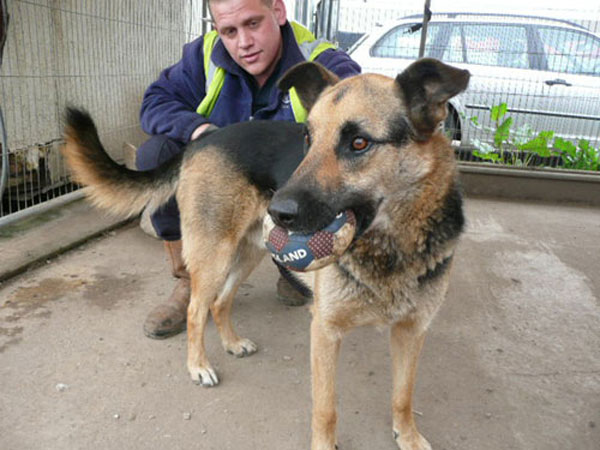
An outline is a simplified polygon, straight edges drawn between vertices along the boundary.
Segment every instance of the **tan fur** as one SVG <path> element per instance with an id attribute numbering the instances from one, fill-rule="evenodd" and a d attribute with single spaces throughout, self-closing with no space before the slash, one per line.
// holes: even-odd
<path id="1" fill-rule="evenodd" d="M 469 74 L 431 60 L 420 60 L 395 80 L 378 75 L 361 75 L 341 81 L 320 66 L 308 63 L 292 69 L 282 79 L 283 86 L 299 83 L 297 90 L 309 112 L 307 125 L 312 139 L 310 150 L 286 186 L 274 195 L 301 184 L 323 193 L 327 199 L 350 192 L 371 199 L 377 206 L 373 221 L 336 262 L 314 272 L 298 274 L 313 290 L 311 337 L 312 399 L 312 450 L 334 450 L 336 443 L 336 401 L 335 374 L 342 337 L 354 327 L 368 325 L 389 327 L 394 383 L 392 402 L 395 441 L 402 450 L 427 450 L 431 447 L 417 430 L 412 412 L 412 399 L 418 358 L 429 326 L 443 301 L 448 286 L 452 254 L 463 222 L 449 235 L 440 226 L 448 219 L 445 204 L 456 193 L 457 171 L 452 148 L 437 126 L 445 113 L 445 101 L 465 88 Z M 254 343 L 238 336 L 231 325 L 230 312 L 237 289 L 265 254 L 260 231 L 270 201 L 216 148 L 207 148 L 184 160 L 175 191 L 181 215 L 183 253 L 191 279 L 191 299 L 188 312 L 188 369 L 194 381 L 210 387 L 220 382 L 204 350 L 204 331 L 211 312 L 226 351 L 241 357 L 257 351 Z M 67 130 L 65 155 L 77 179 L 92 186 L 93 201 L 116 212 L 133 214 L 147 201 L 162 202 L 174 186 L 153 194 L 111 186 L 82 158 L 76 134 Z M 348 123 L 357 124 L 377 144 L 366 156 L 340 155 L 341 137 Z M 439 76 L 421 81 L 421 76 L 438 72 Z M 398 137 L 404 130 L 411 139 Z"/>
<path id="2" fill-rule="evenodd" d="M 87 186 L 85 192 L 87 197 L 97 206 L 116 216 L 131 217 L 140 214 L 146 207 L 152 212 L 174 195 L 177 185 L 164 185 L 159 191 L 124 189 L 122 185 L 113 183 L 98 174 L 96 169 L 85 157 L 84 145 L 77 138 L 77 133 L 68 127 L 64 131 L 65 146 L 61 149 L 75 181 Z"/>
<path id="3" fill-rule="evenodd" d="M 257 347 L 249 339 L 240 338 L 233 329 L 230 318 L 231 305 L 238 288 L 264 256 L 264 250 L 256 245 L 260 240 L 262 221 L 267 205 L 267 200 L 261 197 L 258 191 L 243 178 L 239 177 L 226 160 L 220 156 L 218 149 L 213 152 L 209 149 L 198 154 L 182 167 L 180 182 L 182 188 L 176 193 L 181 215 L 182 236 L 191 237 L 184 240 L 183 253 L 193 281 L 190 306 L 188 312 L 188 369 L 194 381 L 205 384 L 211 384 L 201 374 L 213 370 L 205 354 L 204 341 L 204 329 L 210 309 L 219 331 L 224 349 L 239 357 L 254 353 Z M 207 176 L 207 174 L 224 174 L 221 176 Z"/>
<path id="4" fill-rule="evenodd" d="M 392 276 L 385 276 L 364 267 L 378 257 L 377 248 L 384 249 L 393 243 L 402 254 L 409 256 L 423 251 L 430 228 L 430 221 L 440 215 L 444 200 L 455 183 L 457 175 L 453 151 L 445 137 L 440 133 L 433 133 L 428 140 L 411 142 L 406 147 L 380 146 L 367 160 L 348 163 L 333 158 L 339 126 L 348 120 L 359 121 L 375 139 L 384 139 L 388 130 L 390 113 L 403 113 L 401 95 L 394 95 L 394 80 L 376 75 L 366 75 L 345 80 L 324 90 L 309 115 L 312 143 L 310 153 L 297 170 L 295 176 L 316 183 L 322 188 L 350 186 L 385 198 L 371 227 L 338 262 L 360 282 L 352 283 L 331 265 L 313 274 L 302 275 L 314 286 L 313 320 L 311 327 L 311 362 L 313 389 L 312 450 L 334 450 L 336 441 L 335 371 L 342 337 L 354 327 L 366 325 L 389 326 L 394 385 L 392 400 L 393 421 L 396 443 L 404 450 L 428 450 L 430 446 L 417 429 L 412 412 L 412 398 L 418 358 L 424 341 L 426 331 L 445 296 L 449 278 L 449 269 L 431 285 L 419 287 L 416 280 L 452 255 L 456 240 L 450 240 L 423 259 L 408 261 L 403 271 Z M 445 109 L 445 102 L 433 111 Z M 442 114 L 435 119 L 444 120 Z"/>

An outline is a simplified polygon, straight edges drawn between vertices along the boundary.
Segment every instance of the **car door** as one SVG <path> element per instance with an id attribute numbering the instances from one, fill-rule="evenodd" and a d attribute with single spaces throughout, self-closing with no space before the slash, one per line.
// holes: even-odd
<path id="1" fill-rule="evenodd" d="M 351 53 L 352 58 L 360 64 L 364 73 L 372 72 L 394 77 L 411 63 L 418 59 L 422 28 L 422 20 L 410 20 L 388 27 L 387 29 L 358 43 Z M 441 22 L 433 21 L 428 24 L 426 41 L 424 51 L 424 56 L 440 59 L 446 47 L 448 36 L 448 31 L 452 26 L 450 22 Z M 460 114 L 464 112 L 459 97 L 455 97 L 450 100 L 450 109 L 458 113 L 449 115 L 446 126 L 450 133 L 455 133 L 456 139 L 460 139 Z"/>
<path id="2" fill-rule="evenodd" d="M 536 25 L 536 30 L 542 52 L 543 85 L 544 95 L 540 113 L 545 115 L 544 129 L 553 130 L 560 137 L 575 141 L 582 138 L 591 141 L 597 148 L 600 144 L 600 38 L 583 30 L 565 29 L 567 28 Z"/>
<path id="3" fill-rule="evenodd" d="M 531 69 L 534 57 L 530 49 L 530 31 L 525 23 L 484 23 L 456 22 L 452 29 L 441 60 L 469 70 L 471 74 L 471 81 L 461 100 L 464 107 L 467 118 L 477 117 L 480 127 L 475 127 L 469 120 L 465 121 L 465 128 L 463 132 L 463 145 L 476 138 L 490 143 L 493 139 L 493 132 L 488 129 L 493 126 L 490 120 L 490 108 L 505 102 L 508 107 L 508 113 L 513 119 L 513 129 L 517 129 L 526 124 L 535 125 L 538 118 L 535 114 L 539 108 L 539 100 L 543 93 L 540 73 Z"/>

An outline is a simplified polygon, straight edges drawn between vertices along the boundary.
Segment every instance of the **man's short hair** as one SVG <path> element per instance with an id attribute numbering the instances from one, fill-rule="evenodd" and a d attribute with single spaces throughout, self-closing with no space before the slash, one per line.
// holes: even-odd
<path id="1" fill-rule="evenodd" d="M 220 3 L 225 2 L 230 0 L 208 0 L 209 10 L 212 17 L 212 12 L 210 9 L 210 5 L 214 3 Z M 271 8 L 272 8 L 274 0 L 261 0 L 262 3 L 270 9 Z"/>

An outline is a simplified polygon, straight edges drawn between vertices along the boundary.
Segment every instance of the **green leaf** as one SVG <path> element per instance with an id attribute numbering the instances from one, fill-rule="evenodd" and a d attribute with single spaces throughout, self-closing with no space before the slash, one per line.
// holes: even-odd
<path id="1" fill-rule="evenodd" d="M 494 121 L 498 121 L 502 119 L 506 113 L 507 111 L 507 105 L 506 103 L 502 103 L 498 105 L 492 106 L 491 111 L 491 120 Z"/>
<path id="2" fill-rule="evenodd" d="M 498 154 L 497 153 L 489 152 L 482 152 L 477 150 L 473 150 L 473 155 L 487 161 L 497 162 L 500 158 Z"/>
<path id="3" fill-rule="evenodd" d="M 570 141 L 565 140 L 559 137 L 554 140 L 553 146 L 558 150 L 570 156 L 574 158 L 577 152 L 577 148 L 575 144 Z"/>
<path id="4" fill-rule="evenodd" d="M 590 148 L 590 143 L 589 141 L 584 139 L 580 139 L 578 142 L 578 147 L 583 150 L 586 151 Z"/>
<path id="5" fill-rule="evenodd" d="M 494 143 L 497 148 L 501 147 L 502 143 L 508 140 L 510 133 L 510 128 L 513 122 L 513 118 L 509 117 L 497 128 L 494 137 Z"/>
<path id="6" fill-rule="evenodd" d="M 549 146 L 550 141 L 554 135 L 554 131 L 541 131 L 537 136 L 530 140 L 518 146 L 519 150 L 532 152 L 537 154 L 543 157 L 551 156 L 551 152 Z"/>
<path id="7" fill-rule="evenodd" d="M 499 113 L 499 120 L 500 120 L 504 117 L 508 110 L 507 103 L 502 103 L 500 104 Z"/>
<path id="8" fill-rule="evenodd" d="M 543 131 L 536 133 L 527 123 L 515 129 L 510 129 L 513 125 L 513 119 L 506 116 L 508 109 L 507 103 L 503 102 L 490 107 L 490 125 L 481 125 L 477 116 L 468 117 L 468 120 L 479 129 L 493 134 L 493 143 L 489 143 L 476 139 L 471 140 L 475 148 L 473 155 L 488 161 L 505 163 L 511 165 L 528 165 L 537 155 L 544 157 L 559 156 L 563 161 L 563 168 L 571 168 L 600 171 L 600 149 L 593 147 L 588 140 L 580 139 L 575 143 L 558 137 L 554 138 L 554 131 Z M 517 153 L 514 149 L 525 152 L 525 155 Z M 467 117 L 462 113 L 461 117 Z"/>

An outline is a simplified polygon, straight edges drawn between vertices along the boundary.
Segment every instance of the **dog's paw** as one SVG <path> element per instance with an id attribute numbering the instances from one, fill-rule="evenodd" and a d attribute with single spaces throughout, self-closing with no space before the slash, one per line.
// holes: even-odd
<path id="1" fill-rule="evenodd" d="M 311 450 L 339 450 L 339 448 L 338 444 L 333 444 L 333 445 L 325 443 L 312 443 Z"/>
<path id="2" fill-rule="evenodd" d="M 405 435 L 401 435 L 397 430 L 393 430 L 393 437 L 397 444 L 400 450 L 432 450 L 432 448 L 428 441 L 419 433 L 417 432 L 409 436 Z"/>
<path id="3" fill-rule="evenodd" d="M 196 368 L 190 368 L 189 370 L 193 383 L 201 385 L 205 387 L 211 387 L 215 386 L 219 384 L 219 379 L 216 373 L 212 367 L 200 367 Z"/>
<path id="4" fill-rule="evenodd" d="M 227 343 L 225 346 L 226 351 L 231 354 L 239 358 L 245 357 L 251 355 L 257 351 L 257 347 L 255 343 L 248 339 L 243 338 L 233 343 Z"/>

